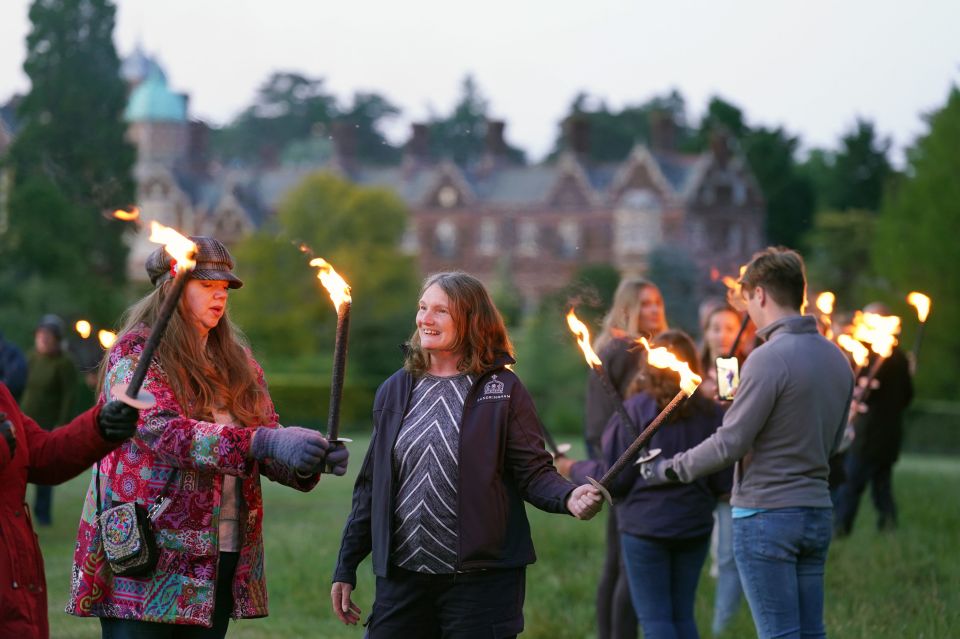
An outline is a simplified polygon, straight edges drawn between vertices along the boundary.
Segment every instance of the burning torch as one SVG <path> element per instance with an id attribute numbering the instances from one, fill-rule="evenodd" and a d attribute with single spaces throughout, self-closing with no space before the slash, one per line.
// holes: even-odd
<path id="1" fill-rule="evenodd" d="M 922 293 L 914 291 L 907 296 L 907 302 L 916 308 L 919 324 L 912 348 L 913 372 L 915 374 L 926 321 L 930 311 L 931 305 L 931 298 Z"/>
<path id="2" fill-rule="evenodd" d="M 647 340 L 642 337 L 634 341 L 646 349 L 648 363 L 657 368 L 673 370 L 680 375 L 680 389 L 675 396 L 647 426 L 598 481 L 590 477 L 586 479 L 598 489 L 609 503 L 613 504 L 609 489 L 610 484 L 614 479 L 647 444 L 655 433 L 688 397 L 694 393 L 702 380 L 700 376 L 692 372 L 688 364 L 680 360 L 664 347 L 652 348 Z M 655 454 L 636 460 L 637 464 L 643 463 L 655 456 Z"/>
<path id="3" fill-rule="evenodd" d="M 197 248 L 193 241 L 172 229 L 151 221 L 151 230 L 150 241 L 163 244 L 167 253 L 173 257 L 171 268 L 176 269 L 176 274 L 142 351 L 137 366 L 129 383 L 115 385 L 111 391 L 114 397 L 138 409 L 149 408 L 155 404 L 155 399 L 151 393 L 141 390 L 147 371 L 172 315 L 175 310 L 187 282 L 190 273 L 196 266 L 195 259 Z"/>
<path id="4" fill-rule="evenodd" d="M 327 429 L 327 439 L 331 444 L 350 443 L 351 439 L 339 437 L 340 408 L 345 377 L 349 323 L 352 300 L 350 293 L 350 287 L 325 259 L 318 257 L 311 260 L 309 264 L 318 268 L 317 277 L 328 292 L 337 312 L 337 325 L 335 341 L 333 366 L 331 380 L 331 389 Z M 332 468 L 326 467 L 325 472 L 332 472 Z"/>
<path id="5" fill-rule="evenodd" d="M 854 324 L 853 338 L 868 344 L 877 357 L 870 367 L 863 386 L 862 395 L 856 399 L 861 402 L 865 402 L 878 371 L 883 362 L 891 355 L 897 343 L 896 335 L 900 333 L 901 321 L 898 316 L 885 316 L 868 312 L 864 313 L 858 311 L 854 318 Z"/>
<path id="6" fill-rule="evenodd" d="M 743 318 L 741 324 L 729 351 L 724 359 L 729 359 L 734 357 L 741 339 L 750 321 L 750 317 L 744 306 L 742 294 L 742 278 L 746 270 L 746 265 L 741 265 L 739 269 L 739 278 L 735 279 L 730 276 L 723 276 L 721 281 L 728 288 L 727 300 L 737 311 L 743 313 Z"/>
<path id="7" fill-rule="evenodd" d="M 825 328 L 825 337 L 829 340 L 833 339 L 832 321 L 831 317 L 834 309 L 835 297 L 834 293 L 827 291 L 819 294 L 815 303 L 817 308 L 821 314 L 821 319 Z"/>
<path id="8" fill-rule="evenodd" d="M 622 405 L 623 399 L 612 383 L 603 366 L 602 362 L 591 347 L 589 329 L 577 318 L 572 307 L 566 317 L 569 328 L 574 335 L 587 363 L 599 379 L 604 390 L 616 407 L 616 411 L 625 424 L 634 429 L 635 425 L 633 421 Z"/>

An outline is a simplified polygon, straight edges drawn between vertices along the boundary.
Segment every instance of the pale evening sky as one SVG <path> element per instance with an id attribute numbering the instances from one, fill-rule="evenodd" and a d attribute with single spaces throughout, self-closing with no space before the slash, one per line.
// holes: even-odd
<path id="1" fill-rule="evenodd" d="M 909 2 L 881 0 L 778 2 L 759 0 L 721 2 L 598 0 L 583 2 L 504 0 L 469 3 L 434 0 L 323 2 L 312 0 L 119 0 L 115 42 L 122 57 L 138 43 L 161 60 L 173 89 L 190 94 L 192 116 L 223 125 L 250 103 L 258 85 L 274 70 L 291 70 L 326 78 L 328 87 L 344 102 L 357 90 L 380 92 L 404 110 L 388 132 L 395 142 L 405 139 L 410 122 L 451 110 L 464 74 L 473 73 L 491 106 L 491 115 L 507 120 L 507 139 L 539 160 L 550 149 L 560 119 L 581 89 L 615 107 L 640 102 L 676 87 L 686 97 L 691 118 L 699 118 L 711 95 L 719 95 L 743 108 L 750 124 L 781 125 L 802 137 L 806 147 L 832 146 L 858 115 L 874 120 L 882 134 L 893 137 L 898 163 L 904 146 L 924 130 L 921 114 L 943 104 L 950 86 L 960 81 L 960 1 Z M 22 70 L 30 0 L 0 1 L 0 102 L 30 85 Z"/>

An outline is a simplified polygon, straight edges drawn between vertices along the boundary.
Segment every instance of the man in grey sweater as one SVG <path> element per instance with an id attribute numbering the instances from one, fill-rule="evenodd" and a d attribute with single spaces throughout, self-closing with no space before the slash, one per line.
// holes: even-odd
<path id="1" fill-rule="evenodd" d="M 828 486 L 829 458 L 841 440 L 854 382 L 850 365 L 839 349 L 820 335 L 814 317 L 801 314 L 807 292 L 803 260 L 794 250 L 770 248 L 755 254 L 740 280 L 745 306 L 765 343 L 753 351 L 743 367 L 740 388 L 717 433 L 695 447 L 666 460 L 656 460 L 647 471 L 651 482 L 692 481 L 736 462 L 732 496 L 735 557 L 759 637 L 825 637 L 823 618 L 823 592 L 824 570 L 832 529 L 832 509 Z"/>

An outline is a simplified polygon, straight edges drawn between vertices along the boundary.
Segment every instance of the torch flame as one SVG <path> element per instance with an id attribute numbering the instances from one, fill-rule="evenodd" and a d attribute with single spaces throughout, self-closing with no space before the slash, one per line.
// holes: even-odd
<path id="1" fill-rule="evenodd" d="M 590 340 L 590 334 L 588 329 L 585 324 L 577 318 L 572 307 L 566 317 L 568 325 L 571 331 L 576 337 L 578 343 L 584 355 L 586 361 L 593 369 L 602 366 L 602 362 L 591 347 Z"/>
<path id="2" fill-rule="evenodd" d="M 692 395 L 702 381 L 700 376 L 692 372 L 688 364 L 680 360 L 672 353 L 664 347 L 652 348 L 646 338 L 642 337 L 634 341 L 647 349 L 647 360 L 654 367 L 673 370 L 680 375 L 680 389 L 688 396 Z"/>
<path id="3" fill-rule="evenodd" d="M 151 220 L 151 232 L 149 240 L 156 243 L 164 244 L 166 252 L 176 260 L 176 267 L 177 271 L 191 270 L 197 265 L 194 260 L 197 250 L 197 246 L 193 241 L 169 227 L 164 226 Z"/>
<path id="4" fill-rule="evenodd" d="M 127 221 L 133 221 L 138 219 L 140 214 L 139 208 L 135 206 L 132 206 L 126 209 L 118 209 L 113 212 L 113 217 L 120 220 Z"/>
<path id="5" fill-rule="evenodd" d="M 740 281 L 746 270 L 746 265 L 740 265 L 739 272 L 738 280 L 726 275 L 721 278 L 722 283 L 727 287 L 734 296 L 739 296 L 741 291 L 742 285 Z"/>
<path id="6" fill-rule="evenodd" d="M 922 293 L 914 291 L 907 296 L 907 302 L 916 308 L 919 322 L 921 323 L 925 323 L 929 313 L 931 305 L 931 298 Z"/>
<path id="7" fill-rule="evenodd" d="M 825 315 L 831 315 L 833 311 L 835 300 L 835 294 L 829 291 L 827 291 L 819 294 L 816 300 L 816 306 L 821 313 Z"/>
<path id="8" fill-rule="evenodd" d="M 310 261 L 308 265 L 318 267 L 318 272 L 317 277 L 328 292 L 335 307 L 339 313 L 342 304 L 347 303 L 351 303 L 352 299 L 350 295 L 350 287 L 345 281 L 333 268 L 325 259 L 317 257 Z"/>
<path id="9" fill-rule="evenodd" d="M 865 313 L 858 311 L 855 315 L 853 323 L 853 337 L 858 340 L 871 345 L 871 350 L 881 357 L 889 357 L 893 348 L 898 342 L 896 335 L 900 333 L 901 321 L 898 316 L 884 316 L 873 313 Z"/>
<path id="10" fill-rule="evenodd" d="M 84 339 L 88 338 L 90 334 L 92 329 L 91 325 L 88 321 L 84 320 L 80 320 L 75 323 L 75 328 L 82 338 Z"/>
<path id="11" fill-rule="evenodd" d="M 837 338 L 837 342 L 842 348 L 850 353 L 854 361 L 858 367 L 863 367 L 868 361 L 869 351 L 861 342 L 846 334 L 840 334 Z"/>
<path id="12" fill-rule="evenodd" d="M 103 348 L 108 349 L 114 344 L 118 336 L 113 332 L 106 330 L 98 330 L 98 337 L 99 341 Z"/>

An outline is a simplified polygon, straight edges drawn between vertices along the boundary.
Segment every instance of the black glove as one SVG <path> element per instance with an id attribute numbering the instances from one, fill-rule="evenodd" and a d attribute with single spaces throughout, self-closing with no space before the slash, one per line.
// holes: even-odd
<path id="1" fill-rule="evenodd" d="M 324 461 L 325 469 L 324 471 L 337 476 L 342 476 L 346 473 L 349 455 L 349 451 L 343 443 L 333 442 L 328 450 Z"/>
<path id="2" fill-rule="evenodd" d="M 13 458 L 16 448 L 17 441 L 15 431 L 12 423 L 7 419 L 7 415 L 3 412 L 0 412 L 0 435 L 7 443 L 10 453 L 10 457 Z"/>
<path id="3" fill-rule="evenodd" d="M 98 416 L 98 427 L 103 438 L 111 442 L 119 442 L 129 438 L 134 435 L 139 417 L 139 410 L 119 400 L 114 400 L 105 404 L 101 409 Z"/>

